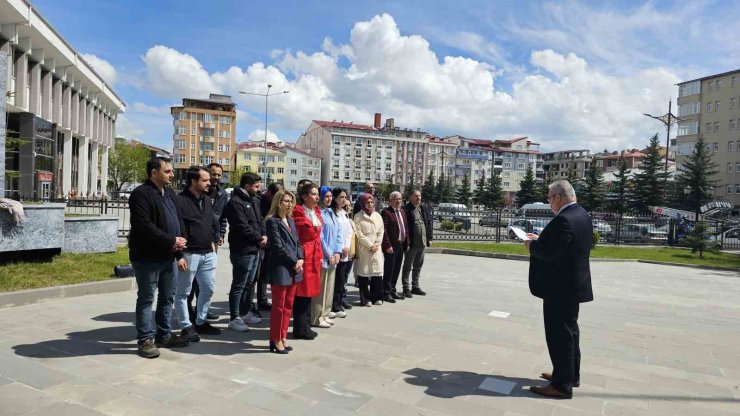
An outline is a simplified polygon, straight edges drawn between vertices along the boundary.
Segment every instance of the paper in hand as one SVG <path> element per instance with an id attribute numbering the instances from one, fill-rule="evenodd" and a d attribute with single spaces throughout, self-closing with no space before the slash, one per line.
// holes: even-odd
<path id="1" fill-rule="evenodd" d="M 526 241 L 531 239 L 527 236 L 526 232 L 519 228 L 513 227 L 511 229 L 517 237 L 521 240 Z"/>

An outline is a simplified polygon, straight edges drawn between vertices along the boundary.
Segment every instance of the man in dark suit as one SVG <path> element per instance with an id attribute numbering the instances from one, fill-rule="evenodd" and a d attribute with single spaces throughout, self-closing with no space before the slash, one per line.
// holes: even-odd
<path id="1" fill-rule="evenodd" d="M 404 253 L 408 248 L 409 239 L 408 236 L 408 221 L 405 210 L 401 207 L 402 203 L 402 197 L 400 192 L 392 192 L 390 196 L 390 206 L 382 210 L 381 214 L 384 224 L 384 231 L 382 247 L 384 254 L 384 263 L 383 286 L 384 296 L 383 301 L 391 303 L 395 303 L 396 299 L 404 299 L 404 295 L 397 293 L 396 286 L 401 269 Z"/>
<path id="2" fill-rule="evenodd" d="M 433 220 L 430 208 L 426 205 L 421 203 L 422 197 L 420 190 L 412 190 L 410 194 L 409 201 L 404 207 L 408 220 L 407 227 L 409 238 L 409 248 L 405 253 L 402 271 L 403 296 L 410 299 L 414 295 L 425 296 L 426 292 L 422 290 L 419 283 L 420 273 L 424 260 L 425 247 L 431 246 L 433 235 Z M 411 280 L 408 279 L 413 267 L 413 272 Z"/>
<path id="3" fill-rule="evenodd" d="M 542 373 L 541 377 L 549 381 L 549 385 L 543 387 L 533 386 L 529 389 L 534 393 L 550 397 L 568 399 L 572 398 L 572 389 L 580 384 L 580 360 L 578 316 L 580 303 L 593 301 L 589 260 L 592 241 L 592 224 L 589 215 L 577 202 L 575 191 L 568 181 L 558 180 L 549 185 L 547 198 L 555 216 L 539 235 L 527 234 L 530 240 L 524 241 L 530 252 L 529 284 L 531 293 L 535 296 L 543 299 L 543 306 L 546 340 L 553 368 L 552 373 Z"/>

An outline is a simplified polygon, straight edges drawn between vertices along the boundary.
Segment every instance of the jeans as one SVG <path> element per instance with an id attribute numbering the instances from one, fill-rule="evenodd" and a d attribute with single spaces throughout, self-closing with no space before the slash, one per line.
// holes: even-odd
<path id="1" fill-rule="evenodd" d="M 334 289 L 332 304 L 332 311 L 334 312 L 343 311 L 342 302 L 343 299 L 346 295 L 346 285 L 350 270 L 352 266 L 352 261 L 345 261 L 338 264 L 336 269 Z"/>
<path id="2" fill-rule="evenodd" d="M 232 282 L 229 297 L 230 319 L 233 320 L 249 312 L 249 303 L 241 300 L 249 291 L 249 287 L 254 284 L 257 273 L 259 257 L 258 252 L 250 253 L 246 253 L 230 252 L 230 258 L 232 265 Z"/>
<path id="3" fill-rule="evenodd" d="M 171 335 L 170 320 L 176 287 L 175 274 L 176 263 L 172 260 L 164 261 L 132 261 L 132 266 L 136 277 L 137 287 L 136 316 L 137 342 L 142 343 L 148 339 L 155 338 L 155 331 L 152 325 L 152 307 L 154 296 L 157 291 L 157 307 L 155 315 L 156 331 L 156 341 L 165 341 Z"/>
<path id="4" fill-rule="evenodd" d="M 420 245 L 412 246 L 407 250 L 404 256 L 404 261 L 402 269 L 402 283 L 404 291 L 412 288 L 416 289 L 420 287 L 419 282 L 420 272 L 424 262 L 425 246 L 421 244 Z M 409 275 L 412 271 L 412 278 L 410 283 L 409 279 Z"/>
<path id="5" fill-rule="evenodd" d="M 177 288 L 175 298 L 175 308 L 181 330 L 191 326 L 187 301 L 189 295 L 193 284 L 194 278 L 197 282 L 200 292 L 197 298 L 195 324 L 201 325 L 207 322 L 207 315 L 213 295 L 215 283 L 217 260 L 217 256 L 215 252 L 200 254 L 184 252 L 183 254 L 184 258 L 187 263 L 187 270 L 183 271 L 178 271 L 177 284 Z"/>

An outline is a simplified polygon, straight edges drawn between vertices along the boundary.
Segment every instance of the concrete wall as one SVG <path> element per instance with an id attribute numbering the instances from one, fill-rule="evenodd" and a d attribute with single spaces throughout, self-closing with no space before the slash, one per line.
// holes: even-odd
<path id="1" fill-rule="evenodd" d="M 54 204 L 24 205 L 25 221 L 21 224 L 16 224 L 10 214 L 5 210 L 0 210 L 0 252 L 46 249 L 61 249 L 63 245 L 64 215 L 64 204 Z"/>
<path id="2" fill-rule="evenodd" d="M 64 241 L 63 252 L 84 253 L 92 253 L 115 252 L 117 247 L 118 217 L 111 217 L 99 216 L 97 217 L 68 217 L 64 219 Z"/>

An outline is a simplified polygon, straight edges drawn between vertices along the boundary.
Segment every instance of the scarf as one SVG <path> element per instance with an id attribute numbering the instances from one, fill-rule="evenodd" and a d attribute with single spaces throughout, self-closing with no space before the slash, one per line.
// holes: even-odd
<path id="1" fill-rule="evenodd" d="M 359 200 L 360 206 L 362 210 L 366 215 L 371 216 L 374 211 L 374 209 L 372 208 L 368 208 L 367 205 L 368 201 L 372 200 L 373 196 L 369 193 L 365 193 L 359 196 Z"/>

